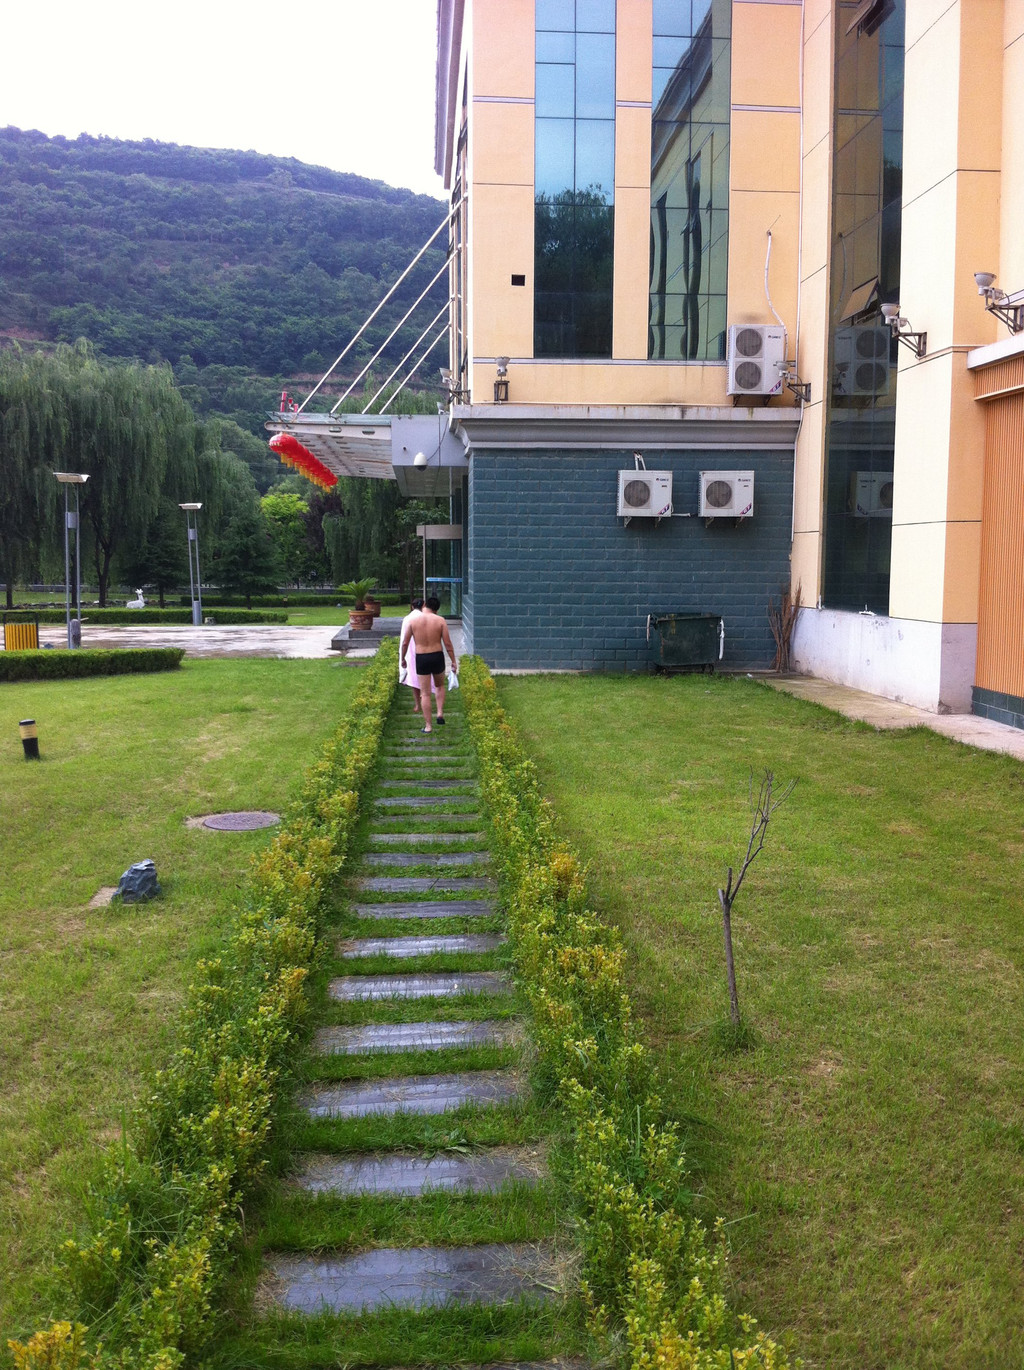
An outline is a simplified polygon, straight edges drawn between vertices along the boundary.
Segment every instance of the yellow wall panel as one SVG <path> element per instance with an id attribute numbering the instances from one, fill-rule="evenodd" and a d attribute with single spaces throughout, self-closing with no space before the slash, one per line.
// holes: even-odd
<path id="1" fill-rule="evenodd" d="M 1003 9 L 1003 19 L 1004 23 L 1003 36 L 1004 45 L 1008 47 L 1018 39 L 1024 36 L 1024 0 L 1004 0 Z"/>
<path id="2" fill-rule="evenodd" d="M 799 7 L 748 3 L 738 0 L 732 6 L 732 100 L 734 104 L 780 105 L 795 107 L 799 105 L 799 52 L 801 15 Z"/>
<path id="3" fill-rule="evenodd" d="M 908 33 L 905 68 L 903 179 L 903 200 L 904 206 L 951 174 L 958 165 L 960 57 L 959 4 L 953 4 L 912 44 Z"/>
<path id="4" fill-rule="evenodd" d="M 535 0 L 501 0 L 501 4 L 477 3 L 472 5 L 472 94 L 478 96 L 513 96 L 533 98 L 535 86 Z"/>
<path id="5" fill-rule="evenodd" d="M 522 360 L 509 367 L 510 401 L 516 403 L 561 404 L 647 404 L 726 405 L 726 370 L 724 365 L 664 364 L 537 363 Z M 495 374 L 493 362 L 478 362 L 473 366 L 474 396 L 481 402 L 490 402 Z"/>
<path id="6" fill-rule="evenodd" d="M 793 351 L 801 381 L 810 383 L 812 404 L 818 404 L 824 400 L 828 381 L 826 336 L 828 324 L 828 282 L 826 270 L 822 267 L 813 275 L 805 278 L 800 287 L 799 331 Z"/>
<path id="7" fill-rule="evenodd" d="M 998 168 L 1000 161 L 1001 101 L 993 96 L 1000 89 L 1003 53 L 1002 5 L 988 0 L 961 0 L 960 9 L 962 18 L 959 129 L 957 166 L 974 170 Z"/>
<path id="8" fill-rule="evenodd" d="M 784 112 L 744 111 L 734 109 L 731 119 L 730 156 L 730 186 L 732 190 L 798 191 L 799 186 L 800 142 L 799 115 Z"/>
<path id="9" fill-rule="evenodd" d="M 940 523 L 948 517 L 946 478 L 950 445 L 950 418 L 948 400 L 952 356 L 947 352 L 916 363 L 908 352 L 906 365 L 900 362 L 895 447 L 893 522 L 894 530 L 898 525 Z M 928 570 L 937 582 L 941 580 L 941 564 Z"/>
<path id="10" fill-rule="evenodd" d="M 473 315 L 472 348 L 475 355 L 531 355 L 533 348 L 533 187 L 479 185 L 474 190 L 471 202 L 471 223 L 470 286 Z M 526 287 L 511 286 L 512 273 L 526 274 Z"/>
<path id="11" fill-rule="evenodd" d="M 943 601 L 943 623 L 974 623 L 978 620 L 981 543 L 981 522 L 955 522 L 947 525 L 945 591 Z"/>
<path id="12" fill-rule="evenodd" d="M 903 248 L 901 257 L 900 305 L 902 315 L 910 320 L 915 330 L 927 331 L 929 353 L 933 353 L 958 341 L 984 341 L 984 335 L 955 340 L 953 333 L 953 273 L 956 256 L 957 208 L 957 177 L 950 175 L 911 203 L 903 203 Z M 901 370 L 904 354 L 909 360 L 910 354 L 901 349 Z M 853 280 L 865 279 L 854 275 Z"/>
<path id="13" fill-rule="evenodd" d="M 1024 233 L 1020 230 L 1024 219 L 1024 31 L 1021 37 L 1006 50 L 1003 60 L 1002 158 L 1000 216 L 1000 251 L 997 265 L 979 262 L 973 269 L 997 271 L 1001 285 L 1009 292 L 1024 288 Z M 1024 0 L 1014 0 L 1020 23 L 1024 27 Z"/>
<path id="14" fill-rule="evenodd" d="M 942 522 L 894 525 L 892 534 L 890 605 L 890 616 L 937 623 L 943 621 L 945 556 L 947 523 Z"/>
<path id="15" fill-rule="evenodd" d="M 616 99 L 620 101 L 652 101 L 652 0 L 618 0 L 617 9 L 616 74 Z"/>
<path id="16" fill-rule="evenodd" d="M 614 358 L 646 360 L 648 344 L 649 293 L 649 252 L 645 251 L 650 231 L 650 198 L 648 189 L 619 189 L 616 193 L 615 213 L 613 339 L 612 354 Z"/>
<path id="17" fill-rule="evenodd" d="M 831 129 L 831 94 L 833 63 L 832 30 L 831 22 L 825 21 L 807 33 L 805 44 L 804 69 L 804 130 L 805 152 L 830 135 Z"/>
<path id="18" fill-rule="evenodd" d="M 534 185 L 534 109 L 533 105 L 497 103 L 475 101 L 472 110 L 472 127 L 469 145 L 471 166 L 470 175 L 473 184 Z"/>
<path id="19" fill-rule="evenodd" d="M 651 114 L 649 108 L 619 107 L 616 112 L 615 155 L 615 183 L 617 188 L 624 187 L 642 188 L 649 197 L 651 173 Z"/>
<path id="20" fill-rule="evenodd" d="M 803 211 L 802 270 L 805 277 L 822 267 L 828 260 L 830 248 L 829 210 L 831 185 L 830 164 L 830 142 L 826 140 L 819 143 L 804 155 L 803 174 Z"/>
<path id="21" fill-rule="evenodd" d="M 805 407 L 796 446 L 794 489 L 794 531 L 804 534 L 820 532 L 822 501 L 824 461 L 824 405 L 819 401 Z M 811 588 L 806 582 L 804 588 Z"/>
<path id="22" fill-rule="evenodd" d="M 948 454 L 947 500 L 948 516 L 956 520 L 979 521 L 982 516 L 985 461 L 985 407 L 973 399 L 973 379 L 966 369 L 966 354 L 957 351 L 949 357 L 950 413 L 949 423 L 950 443 Z"/>
<path id="23" fill-rule="evenodd" d="M 769 285 L 775 309 L 783 319 L 792 340 L 796 325 L 798 224 L 798 198 L 795 194 L 748 192 L 734 194 L 731 201 L 728 281 L 729 323 L 773 323 L 764 287 L 764 271 L 768 245 L 767 230 L 771 226 L 772 244 Z"/>
<path id="24" fill-rule="evenodd" d="M 815 606 L 820 589 L 820 538 L 816 532 L 797 533 L 794 537 L 791 555 L 791 588 L 794 593 L 800 586 L 801 602 L 804 606 Z"/>

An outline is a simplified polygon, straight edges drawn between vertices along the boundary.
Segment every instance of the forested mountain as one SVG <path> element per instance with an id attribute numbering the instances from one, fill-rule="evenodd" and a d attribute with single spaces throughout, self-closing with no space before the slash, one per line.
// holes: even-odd
<path id="1" fill-rule="evenodd" d="M 72 140 L 9 128 L 0 131 L 0 338 L 70 342 L 84 336 L 110 357 L 170 362 L 187 398 L 200 416 L 221 415 L 263 440 L 265 411 L 276 406 L 282 382 L 326 368 L 444 216 L 443 202 L 359 177 L 265 155 L 82 136 Z M 443 237 L 345 364 L 344 377 L 351 378 L 443 263 Z M 386 376 L 416 333 L 397 338 L 377 371 Z M 422 308 L 422 328 L 444 301 L 444 276 Z M 258 453 L 250 450 L 245 459 L 258 467 Z M 437 378 L 433 360 L 427 378 Z"/>

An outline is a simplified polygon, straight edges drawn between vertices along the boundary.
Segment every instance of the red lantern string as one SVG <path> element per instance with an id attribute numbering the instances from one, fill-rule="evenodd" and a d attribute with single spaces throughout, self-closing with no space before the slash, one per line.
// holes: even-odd
<path id="1" fill-rule="evenodd" d="M 285 465 L 297 470 L 313 483 L 323 490 L 328 490 L 337 484 L 337 477 L 290 433 L 278 433 L 270 440 L 269 447 Z"/>

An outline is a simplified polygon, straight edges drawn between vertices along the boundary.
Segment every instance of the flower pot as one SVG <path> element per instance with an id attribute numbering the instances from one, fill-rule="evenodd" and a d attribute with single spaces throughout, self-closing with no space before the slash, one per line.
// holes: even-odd
<path id="1" fill-rule="evenodd" d="M 364 599 L 365 610 L 371 614 L 375 618 L 381 614 L 382 604 L 373 597 L 368 594 Z"/>
<path id="2" fill-rule="evenodd" d="M 349 612 L 349 625 L 350 630 L 361 631 L 367 631 L 373 628 L 373 614 L 367 610 L 359 610 L 351 609 Z"/>

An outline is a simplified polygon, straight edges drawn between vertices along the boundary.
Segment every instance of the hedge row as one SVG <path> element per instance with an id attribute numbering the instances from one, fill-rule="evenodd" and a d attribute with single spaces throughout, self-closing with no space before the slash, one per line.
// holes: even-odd
<path id="1" fill-rule="evenodd" d="M 122 1152 L 108 1163 L 102 1184 L 90 1196 L 88 1234 L 66 1243 L 60 1256 L 78 1316 L 35 1334 L 26 1345 L 11 1343 L 17 1370 L 174 1370 L 201 1351 L 211 1332 L 213 1296 L 226 1275 L 243 1202 L 265 1166 L 270 1138 L 308 1004 L 304 990 L 329 893 L 344 864 L 356 817 L 360 790 L 374 764 L 397 679 L 396 645 L 386 642 L 368 668 L 345 721 L 306 775 L 300 796 L 274 840 L 254 861 L 247 894 L 224 955 L 199 965 L 181 1017 L 178 1049 L 138 1112 Z"/>
<path id="2" fill-rule="evenodd" d="M 651 1061 L 635 1026 L 625 983 L 625 953 L 617 936 L 587 907 L 582 870 L 574 853 L 556 839 L 550 808 L 540 795 L 535 768 L 523 754 L 499 704 L 495 684 L 481 660 L 464 657 L 459 680 L 478 757 L 517 976 L 528 1002 L 537 1057 L 536 1078 L 541 1094 L 558 1101 L 566 1133 L 563 1140 L 582 1251 L 582 1290 L 593 1332 L 611 1347 L 625 1345 L 631 1370 L 782 1370 L 790 1364 L 784 1351 L 744 1316 L 731 1313 L 724 1298 L 725 1242 L 721 1223 L 712 1234 L 692 1216 L 688 1199 L 692 1186 L 675 1124 L 666 1121 L 653 1089 Z"/>
<path id="3" fill-rule="evenodd" d="M 85 626 L 168 624 L 190 625 L 192 621 L 191 609 L 161 608 L 130 609 L 85 607 L 81 620 Z M 208 614 L 205 603 L 203 607 L 204 618 L 209 617 L 218 625 L 287 623 L 287 613 L 240 609 L 220 610 Z M 9 612 L 4 615 L 7 622 L 31 622 L 36 620 L 43 624 L 64 624 L 66 620 L 66 609 L 41 609 Z"/>
<path id="4" fill-rule="evenodd" d="M 96 676 L 149 673 L 178 669 L 186 652 L 181 648 L 153 648 L 149 649 L 126 649 L 32 650 L 0 652 L 0 682 L 80 678 Z"/>
<path id="5" fill-rule="evenodd" d="M 354 602 L 352 596 L 347 596 L 336 590 L 319 593 L 299 592 L 252 597 L 252 606 L 259 608 L 334 607 L 340 604 L 348 606 Z M 245 604 L 244 598 L 219 595 L 203 595 L 204 611 L 207 606 L 220 607 L 237 607 Z M 399 605 L 408 603 L 408 597 L 397 591 L 372 592 L 375 598 L 384 605 Z M 189 600 L 182 598 L 182 604 L 191 604 Z"/>

